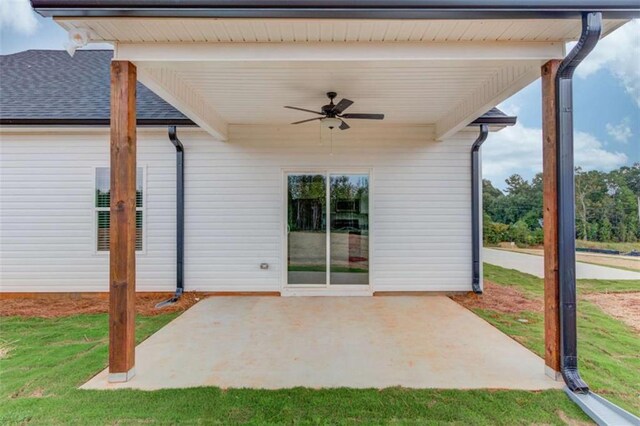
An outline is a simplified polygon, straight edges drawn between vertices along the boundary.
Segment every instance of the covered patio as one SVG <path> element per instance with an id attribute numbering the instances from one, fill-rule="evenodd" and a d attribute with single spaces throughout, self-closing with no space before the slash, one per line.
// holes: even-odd
<path id="1" fill-rule="evenodd" d="M 561 384 L 544 375 L 544 361 L 514 340 L 446 296 L 330 297 L 249 297 L 229 296 L 204 299 L 136 347 L 138 374 L 126 383 L 109 383 L 106 369 L 83 385 L 82 389 L 111 389 L 130 388 L 148 390 L 205 386 L 276 389 L 296 387 L 327 388 L 384 388 L 388 387 L 468 389 L 479 388 L 536 390 L 560 388 Z"/>
<path id="2" fill-rule="evenodd" d="M 576 317 L 573 109 L 572 74 L 601 38 L 638 14 L 637 2 L 571 1 L 521 2 L 462 1 L 458 2 L 277 1 L 260 3 L 209 1 L 178 4 L 167 0 L 147 2 L 61 2 L 57 0 L 32 0 L 38 11 L 54 18 L 76 39 L 115 43 L 111 80 L 110 367 L 84 386 L 94 388 L 136 387 L 146 389 L 207 385 L 268 388 L 303 386 L 486 388 L 540 389 L 558 386 L 561 376 L 572 394 L 590 395 L 578 369 Z M 540 77 L 542 81 L 542 136 L 544 185 L 545 303 L 545 361 L 445 297 L 211 298 L 200 303 L 135 349 L 136 235 L 136 81 L 140 81 L 196 124 L 219 151 L 213 153 L 220 174 L 202 187 L 231 180 L 235 173 L 225 155 L 248 169 L 235 175 L 241 183 L 214 194 L 219 197 L 272 179 L 280 185 L 267 194 L 277 201 L 272 222 L 247 221 L 247 226 L 262 231 L 271 224 L 277 238 L 260 251 L 273 250 L 272 267 L 260 257 L 240 265 L 253 287 L 217 287 L 223 291 L 248 291 L 309 296 L 314 290 L 325 296 L 413 292 L 482 291 L 480 250 L 481 208 L 480 144 L 486 139 L 492 123 L 476 123 L 479 117 Z M 327 236 L 319 271 L 327 277 L 318 289 L 294 289 L 287 280 L 288 253 L 287 192 L 283 178 L 287 171 L 317 174 L 329 183 L 334 167 L 370 178 L 375 169 L 378 187 L 362 211 L 372 215 L 371 265 L 361 294 L 331 284 L 331 241 Z M 324 130 L 334 130 L 336 117 L 348 118 L 385 114 L 383 124 L 351 123 L 322 141 L 323 127 L 290 127 L 308 121 L 323 120 Z M 204 243 L 219 246 L 218 257 L 209 256 L 202 262 L 227 264 L 225 249 L 234 243 L 244 251 L 252 241 L 242 234 L 236 240 L 222 237 Z M 339 104 L 321 105 L 335 91 L 357 101 L 347 115 Z M 259 210 L 239 204 L 236 211 L 217 213 L 228 221 Z M 322 191 L 317 203 L 330 218 L 330 189 Z M 213 280 L 236 282 L 238 271 L 223 271 L 230 275 L 211 274 Z M 270 174 L 250 176 L 255 167 L 270 166 Z M 178 233 L 178 283 L 183 266 Z M 569 41 L 578 41 L 568 54 L 565 48 Z M 205 234 L 210 230 L 204 226 L 193 233 Z M 334 142 L 343 149 L 334 157 Z M 178 210 L 178 228 L 184 218 Z"/>

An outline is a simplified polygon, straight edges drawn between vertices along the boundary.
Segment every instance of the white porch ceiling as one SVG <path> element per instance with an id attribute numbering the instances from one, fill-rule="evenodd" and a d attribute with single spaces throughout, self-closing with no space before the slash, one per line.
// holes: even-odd
<path id="1" fill-rule="evenodd" d="M 117 59 L 133 61 L 138 68 L 138 79 L 214 136 L 226 140 L 228 124 L 283 124 L 313 117 L 301 112 L 283 109 L 286 104 L 318 111 L 326 102 L 325 92 L 332 91 L 355 102 L 348 112 L 385 113 L 385 123 L 427 124 L 434 125 L 436 138 L 445 139 L 491 108 L 509 97 L 539 77 L 541 65 L 548 60 L 564 57 L 564 41 L 578 38 L 581 26 L 580 20 L 371 20 L 155 18 L 56 18 L 68 30 L 84 28 L 89 31 L 92 40 L 115 42 Z M 604 33 L 609 32 L 626 22 L 621 20 L 606 20 Z M 352 126 L 366 125 L 366 121 L 350 120 Z"/>
<path id="2" fill-rule="evenodd" d="M 578 39 L 582 25 L 579 19 L 573 20 L 544 19 L 540 20 L 362 20 L 300 19 L 224 19 L 202 18 L 57 18 L 58 22 L 68 30 L 82 28 L 89 30 L 95 41 L 142 42 L 311 42 L 385 42 L 436 41 L 566 41 Z M 626 20 L 604 20 L 604 35 L 624 24 Z"/>
<path id="3" fill-rule="evenodd" d="M 411 123 L 432 124 L 438 122 L 468 98 L 471 93 L 496 78 L 517 78 L 539 73 L 539 62 L 512 63 L 489 61 L 476 61 L 472 63 L 461 61 L 440 61 L 415 65 L 404 63 L 364 62 L 311 62 L 245 63 L 235 62 L 213 63 L 207 62 L 167 63 L 160 67 L 142 65 L 142 73 L 161 77 L 162 69 L 170 70 L 176 78 L 195 91 L 210 104 L 222 120 L 230 124 L 282 124 L 315 117 L 311 114 L 282 108 L 285 104 L 319 111 L 328 101 L 325 92 L 336 91 L 339 98 L 346 97 L 356 102 L 348 109 L 350 113 L 368 112 L 385 114 L 385 123 Z M 367 122 L 351 120 L 349 124 L 356 125 Z"/>
<path id="4" fill-rule="evenodd" d="M 282 107 L 288 105 L 317 110 L 326 103 L 325 92 L 333 91 L 356 102 L 349 112 L 385 113 L 385 123 L 434 124 L 436 138 L 445 139 L 497 104 L 539 77 L 540 67 L 546 60 L 564 56 L 564 44 L 559 42 L 498 43 L 494 42 L 334 43 L 118 43 L 115 59 L 132 61 L 138 66 L 138 79 L 214 136 L 225 140 L 227 124 L 284 124 L 312 117 Z M 350 125 L 367 125 L 366 121 L 351 120 Z"/>

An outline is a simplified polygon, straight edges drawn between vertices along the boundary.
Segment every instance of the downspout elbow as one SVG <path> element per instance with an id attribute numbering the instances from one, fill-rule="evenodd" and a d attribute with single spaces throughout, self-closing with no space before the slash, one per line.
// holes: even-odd
<path id="1" fill-rule="evenodd" d="M 169 126 L 168 130 L 168 134 L 170 141 L 174 146 L 176 149 L 176 153 L 180 153 L 184 151 L 184 148 L 181 142 L 177 136 L 177 126 Z"/>
<path id="2" fill-rule="evenodd" d="M 474 142 L 472 146 L 472 152 L 478 152 L 483 143 L 485 142 L 488 136 L 489 130 L 489 128 L 487 124 L 482 124 L 481 126 L 480 124 L 480 129 L 479 134 L 477 138 Z"/>

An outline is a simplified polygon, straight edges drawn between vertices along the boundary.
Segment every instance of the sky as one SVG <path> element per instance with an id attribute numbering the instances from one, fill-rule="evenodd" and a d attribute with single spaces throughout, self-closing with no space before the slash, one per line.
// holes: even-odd
<path id="1" fill-rule="evenodd" d="M 574 78 L 574 124 L 575 164 L 586 170 L 601 170 L 605 171 L 640 162 L 640 19 L 628 23 L 600 41 L 594 50 L 577 69 Z M 504 179 L 512 174 L 517 173 L 529 179 L 542 169 L 541 122 L 541 82 L 538 80 L 498 106 L 504 111 L 518 116 L 518 125 L 492 134 L 483 145 L 483 175 L 500 188 L 504 188 Z"/>
<path id="2" fill-rule="evenodd" d="M 596 48 L 578 68 L 574 80 L 574 95 L 575 163 L 584 169 L 608 171 L 626 165 L 640 163 L 640 19 L 628 23 L 600 41 Z M 505 187 L 504 180 L 515 172 L 529 180 L 542 169 L 541 126 L 541 94 L 540 79 L 497 106 L 507 113 L 518 116 L 518 125 L 491 134 L 482 147 L 483 175 L 501 189 Z M 0 0 L 0 54 L 9 54 L 29 49 L 63 49 L 67 39 L 65 31 L 51 20 L 43 18 L 33 12 L 27 0 Z M 90 44 L 88 48 L 111 48 L 108 44 Z"/>

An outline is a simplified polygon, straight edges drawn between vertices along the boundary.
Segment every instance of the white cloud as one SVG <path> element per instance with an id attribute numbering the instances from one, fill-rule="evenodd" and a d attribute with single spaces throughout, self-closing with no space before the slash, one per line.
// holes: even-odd
<path id="1" fill-rule="evenodd" d="M 576 70 L 576 75 L 580 77 L 585 78 L 602 69 L 606 69 L 614 76 L 619 79 L 626 91 L 640 107 L 640 20 L 633 20 L 601 40 L 593 51 Z M 567 47 L 573 47 L 574 43 Z"/>
<path id="2" fill-rule="evenodd" d="M 506 178 L 512 174 L 517 173 L 529 179 L 542 170 L 542 129 L 524 127 L 519 124 L 496 133 L 492 133 L 482 147 L 483 177 L 489 179 L 497 186 L 502 188 Z M 599 140 L 591 134 L 577 131 L 574 139 L 575 155 L 575 164 L 586 170 L 610 170 L 622 166 L 628 162 L 628 158 L 624 153 L 607 151 Z"/>
<path id="3" fill-rule="evenodd" d="M 581 167 L 585 170 L 601 170 L 608 171 L 620 167 L 628 162 L 628 157 L 625 153 L 607 151 L 596 137 L 588 133 L 578 131 L 575 135 L 575 161 L 576 165 Z"/>
<path id="4" fill-rule="evenodd" d="M 29 0 L 0 0 L 0 28 L 3 29 L 7 28 L 14 31 L 15 33 L 23 35 L 29 35 L 34 34 L 38 26 L 38 23 L 34 12 L 31 7 Z"/>
<path id="5" fill-rule="evenodd" d="M 498 108 L 506 114 L 512 116 L 518 116 L 520 113 L 521 109 L 522 109 L 520 104 L 515 102 L 512 98 L 506 100 L 497 106 L 497 108 Z"/>
<path id="6" fill-rule="evenodd" d="M 527 128 L 519 124 L 491 134 L 482 146 L 483 177 L 492 181 L 495 185 L 502 187 L 506 178 L 512 174 L 517 173 L 529 178 L 542 169 L 542 158 L 541 131 L 537 129 Z"/>
<path id="7" fill-rule="evenodd" d="M 606 124 L 606 129 L 609 135 L 619 142 L 626 143 L 630 140 L 633 135 L 630 125 L 630 121 L 628 117 L 627 117 L 618 124 L 616 125 L 609 123 Z"/>

